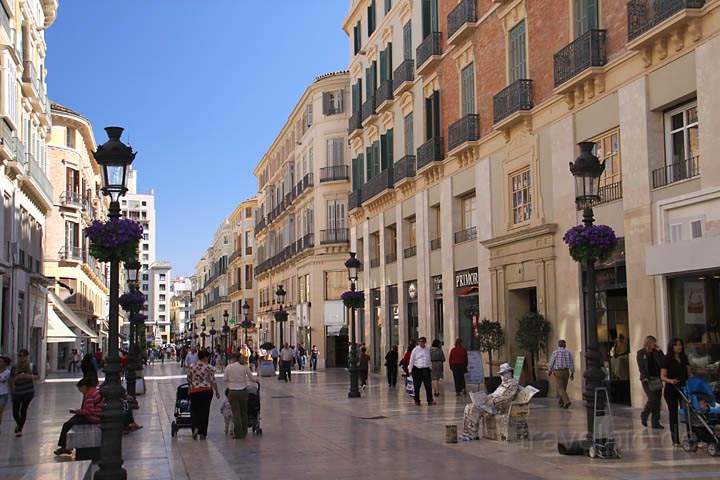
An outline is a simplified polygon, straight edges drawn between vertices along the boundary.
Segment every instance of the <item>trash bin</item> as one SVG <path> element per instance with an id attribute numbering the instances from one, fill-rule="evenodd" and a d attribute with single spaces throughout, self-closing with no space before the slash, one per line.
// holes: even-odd
<path id="1" fill-rule="evenodd" d="M 446 425 L 446 443 L 457 443 L 458 441 L 457 429 L 457 425 Z"/>

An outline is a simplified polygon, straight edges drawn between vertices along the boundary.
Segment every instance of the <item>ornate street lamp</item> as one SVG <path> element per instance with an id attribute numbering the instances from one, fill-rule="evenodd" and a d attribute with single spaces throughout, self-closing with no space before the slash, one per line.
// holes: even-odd
<path id="1" fill-rule="evenodd" d="M 229 313 L 226 309 L 223 314 L 223 323 L 222 332 L 224 351 L 223 349 L 223 354 L 224 356 L 227 352 L 227 340 L 230 332 L 230 328 L 228 324 Z"/>
<path id="2" fill-rule="evenodd" d="M 249 320 L 248 316 L 249 314 L 250 307 L 246 299 L 242 306 L 243 320 L 241 326 L 244 330 L 245 344 L 248 345 L 248 337 L 247 330 L 254 327 L 253 322 Z"/>
<path id="3" fill-rule="evenodd" d="M 351 324 L 351 338 L 350 361 L 349 369 L 350 381 L 350 389 L 348 393 L 349 398 L 360 398 L 358 375 L 358 361 L 356 336 L 355 315 L 355 308 L 353 305 L 350 309 L 351 316 L 350 320 Z M 345 263 L 348 273 L 348 279 L 350 283 L 350 292 L 356 292 L 356 284 L 358 277 L 358 273 L 363 264 L 356 258 L 356 252 L 349 252 L 350 257 Z"/>
<path id="4" fill-rule="evenodd" d="M 141 328 L 139 322 L 134 321 L 133 317 L 139 313 L 139 309 L 132 308 L 130 314 L 129 341 L 128 362 L 125 374 L 127 385 L 127 391 L 128 395 L 131 399 L 135 399 L 136 391 L 136 372 L 142 368 L 142 364 L 140 360 L 140 349 L 137 337 L 137 330 Z M 136 260 L 125 264 L 127 281 L 129 287 L 131 291 L 139 291 L 139 278 L 141 266 L 140 261 Z"/>
<path id="5" fill-rule="evenodd" d="M 210 322 L 211 327 L 209 332 L 211 337 L 211 351 L 214 351 L 216 346 L 215 345 L 214 338 L 217 332 L 214 327 L 215 325 L 215 321 L 214 317 L 211 317 Z"/>
<path id="6" fill-rule="evenodd" d="M 275 293 L 276 297 L 276 302 L 279 306 L 276 316 L 276 321 L 278 321 L 280 325 L 280 348 L 284 347 L 284 324 L 287 319 L 287 312 L 285 312 L 283 306 L 285 301 L 286 293 L 282 285 L 279 284 Z"/>
<path id="7" fill-rule="evenodd" d="M 101 393 L 106 402 L 101 415 L 101 425 L 102 435 L 100 453 L 99 469 L 94 475 L 94 480 L 123 480 L 127 478 L 127 472 L 122 466 L 122 440 L 124 412 L 120 398 L 121 393 L 120 366 L 118 345 L 119 339 L 119 260 L 111 260 L 110 268 L 109 316 L 107 360 L 105 370 L 106 379 L 101 388 Z M 102 193 L 110 197 L 108 216 L 111 221 L 120 218 L 120 207 L 119 200 L 126 192 L 127 171 L 136 155 L 130 146 L 124 144 L 120 139 L 124 128 L 118 127 L 105 127 L 109 140 L 104 144 L 99 146 L 93 155 L 98 164 L 102 167 L 104 182 Z"/>
<path id="8" fill-rule="evenodd" d="M 602 363 L 598 340 L 597 329 L 596 285 L 595 270 L 595 259 L 586 259 L 585 326 L 585 340 L 586 344 L 584 349 L 586 358 L 584 376 L 585 381 L 584 398 L 586 408 L 588 437 L 592 438 L 594 427 L 594 409 L 596 388 L 601 387 L 605 376 L 601 367 Z M 583 209 L 583 222 L 587 228 L 595 223 L 592 205 L 599 200 L 599 181 L 605 167 L 593 153 L 595 142 L 581 142 L 579 145 L 581 152 L 574 163 L 570 163 L 570 170 L 575 179 L 576 189 L 576 202 L 578 207 Z"/>

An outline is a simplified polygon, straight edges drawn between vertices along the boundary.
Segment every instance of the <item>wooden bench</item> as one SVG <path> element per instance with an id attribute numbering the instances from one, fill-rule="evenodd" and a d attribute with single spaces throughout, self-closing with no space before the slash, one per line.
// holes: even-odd
<path id="1" fill-rule="evenodd" d="M 76 425 L 68 432 L 67 441 L 67 449 L 75 449 L 75 456 L 76 460 L 99 460 L 101 440 L 102 435 L 100 425 L 95 424 L 91 425 Z"/>
<path id="2" fill-rule="evenodd" d="M 92 463 L 89 459 L 84 461 L 66 462 L 58 462 L 38 465 L 30 467 L 21 478 L 23 480 L 91 480 L 92 476 Z"/>

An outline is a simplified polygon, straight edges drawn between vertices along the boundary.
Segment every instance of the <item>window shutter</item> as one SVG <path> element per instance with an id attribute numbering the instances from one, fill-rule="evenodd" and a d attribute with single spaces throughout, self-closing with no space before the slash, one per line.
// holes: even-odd
<path id="1" fill-rule="evenodd" d="M 373 153 L 374 171 L 376 177 L 380 172 L 381 157 L 380 150 L 380 142 L 376 141 L 373 145 L 374 152 Z"/>
<path id="2" fill-rule="evenodd" d="M 389 12 L 392 8 L 392 0 L 385 0 L 385 13 Z"/>
<path id="3" fill-rule="evenodd" d="M 414 142 L 413 119 L 413 114 L 411 111 L 404 119 L 404 125 L 405 155 L 415 155 L 414 148 Z"/>
<path id="4" fill-rule="evenodd" d="M 380 82 L 382 83 L 387 77 L 387 51 L 383 49 L 380 53 Z"/>
<path id="5" fill-rule="evenodd" d="M 432 105 L 433 119 L 432 132 L 434 137 L 439 137 L 440 135 L 440 91 L 434 91 L 432 98 Z"/>
<path id="6" fill-rule="evenodd" d="M 335 107 L 335 113 L 343 113 L 344 111 L 344 95 L 345 91 L 346 90 L 342 89 L 337 92 L 336 93 L 335 99 L 337 103 Z"/>
<path id="7" fill-rule="evenodd" d="M 430 21 L 431 33 L 438 32 L 439 30 L 439 21 L 438 0 L 431 0 L 430 9 Z"/>
<path id="8" fill-rule="evenodd" d="M 474 65 L 471 63 L 462 70 L 461 74 L 462 104 L 462 116 L 464 116 L 475 113 L 474 96 Z"/>
<path id="9" fill-rule="evenodd" d="M 432 8 L 431 6 L 432 0 L 422 0 L 421 14 L 422 16 L 422 38 L 424 39 L 429 36 L 432 30 L 431 16 L 431 12 Z"/>
<path id="10" fill-rule="evenodd" d="M 324 92 L 322 93 L 323 115 L 329 115 L 331 112 L 331 94 L 328 92 Z"/>
<path id="11" fill-rule="evenodd" d="M 393 166 L 394 162 L 393 141 L 393 129 L 389 129 L 386 133 L 387 143 L 387 158 L 386 165 L 389 167 Z"/>
<path id="12" fill-rule="evenodd" d="M 388 71 L 387 76 L 384 80 L 392 80 L 393 67 L 392 54 L 392 44 L 391 42 L 387 44 L 386 53 L 387 51 L 386 58 L 387 65 L 386 67 L 387 73 Z"/>
<path id="13" fill-rule="evenodd" d="M 344 165 L 344 140 L 341 138 L 337 138 L 333 140 L 333 155 L 334 165 Z"/>
<path id="14" fill-rule="evenodd" d="M 380 135 L 381 162 L 380 170 L 383 171 L 387 168 L 387 161 L 388 157 L 387 150 L 387 138 L 385 134 Z"/>
<path id="15" fill-rule="evenodd" d="M 510 75 L 510 83 L 526 77 L 525 52 L 525 21 L 523 20 L 510 30 L 509 35 L 509 61 L 511 62 L 509 67 Z"/>
<path id="16" fill-rule="evenodd" d="M 358 166 L 357 164 L 358 170 L 357 168 L 358 173 L 357 178 L 358 178 L 357 189 L 359 189 L 365 182 L 364 171 L 365 173 L 365 164 L 364 166 L 365 160 L 364 156 L 361 152 L 357 158 Z"/>
<path id="17" fill-rule="evenodd" d="M 411 23 L 409 20 L 403 27 L 403 60 L 410 60 L 413 58 L 412 53 L 412 28 Z"/>
<path id="18" fill-rule="evenodd" d="M 372 146 L 366 147 L 366 182 L 373 178 L 373 173 L 372 168 L 373 162 L 372 158 L 373 154 L 372 150 Z"/>

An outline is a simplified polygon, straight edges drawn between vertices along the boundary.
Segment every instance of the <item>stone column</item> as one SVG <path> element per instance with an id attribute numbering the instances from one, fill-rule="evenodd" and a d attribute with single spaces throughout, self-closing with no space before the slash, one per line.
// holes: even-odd
<path id="1" fill-rule="evenodd" d="M 720 84 L 720 37 L 715 36 L 697 47 L 695 52 L 696 58 L 696 77 L 700 143 L 700 171 L 702 188 L 706 188 L 720 185 L 720 171 L 715 162 L 720 146 L 720 138 L 717 134 L 717 127 L 720 123 L 720 95 L 717 88 Z"/>
<path id="2" fill-rule="evenodd" d="M 380 307 L 380 313 L 377 320 L 381 325 L 381 334 L 379 339 L 380 345 L 381 359 L 372 358 L 376 366 L 382 366 L 383 362 L 379 361 L 385 357 L 384 356 L 389 335 L 388 331 L 389 327 L 387 319 L 388 318 L 387 311 L 388 306 L 387 295 L 387 291 L 386 260 L 385 256 L 387 252 L 385 245 L 386 240 L 385 233 L 385 228 L 384 211 L 379 214 L 380 258 L 380 281 L 379 288 L 381 300 Z M 374 345 L 372 352 L 376 351 Z"/>
<path id="3" fill-rule="evenodd" d="M 416 194 L 415 198 L 416 204 L 416 244 L 418 315 L 418 332 L 420 337 L 424 336 L 430 339 L 432 336 L 432 315 L 431 304 L 433 295 L 432 295 L 430 283 L 430 259 L 428 220 L 428 190 L 424 189 Z"/>
<path id="4" fill-rule="evenodd" d="M 489 250 L 480 242 L 492 238 L 492 204 L 490 178 L 490 159 L 486 158 L 478 162 L 475 167 L 476 201 L 475 224 L 477 228 L 477 251 L 478 273 L 479 313 L 481 319 L 485 318 L 493 320 L 492 295 L 492 283 L 490 269 L 490 261 Z"/>
<path id="5" fill-rule="evenodd" d="M 442 274 L 443 293 L 444 325 L 445 337 L 452 343 L 459 335 L 459 327 L 455 291 L 454 276 L 455 272 L 454 263 L 453 211 L 452 180 L 449 176 L 441 179 L 440 188 L 440 220 L 441 226 L 440 230 L 441 246 Z"/>
<path id="6" fill-rule="evenodd" d="M 404 351 L 407 347 L 407 339 L 408 337 L 406 317 L 406 294 L 404 286 L 404 274 L 405 270 L 404 265 L 404 218 L 402 207 L 402 200 L 398 200 L 395 206 L 396 214 L 397 236 L 396 241 L 397 253 L 398 257 L 396 262 L 397 270 L 398 311 L 398 334 L 399 338 L 395 340 L 399 346 L 399 353 L 402 357 Z"/>

